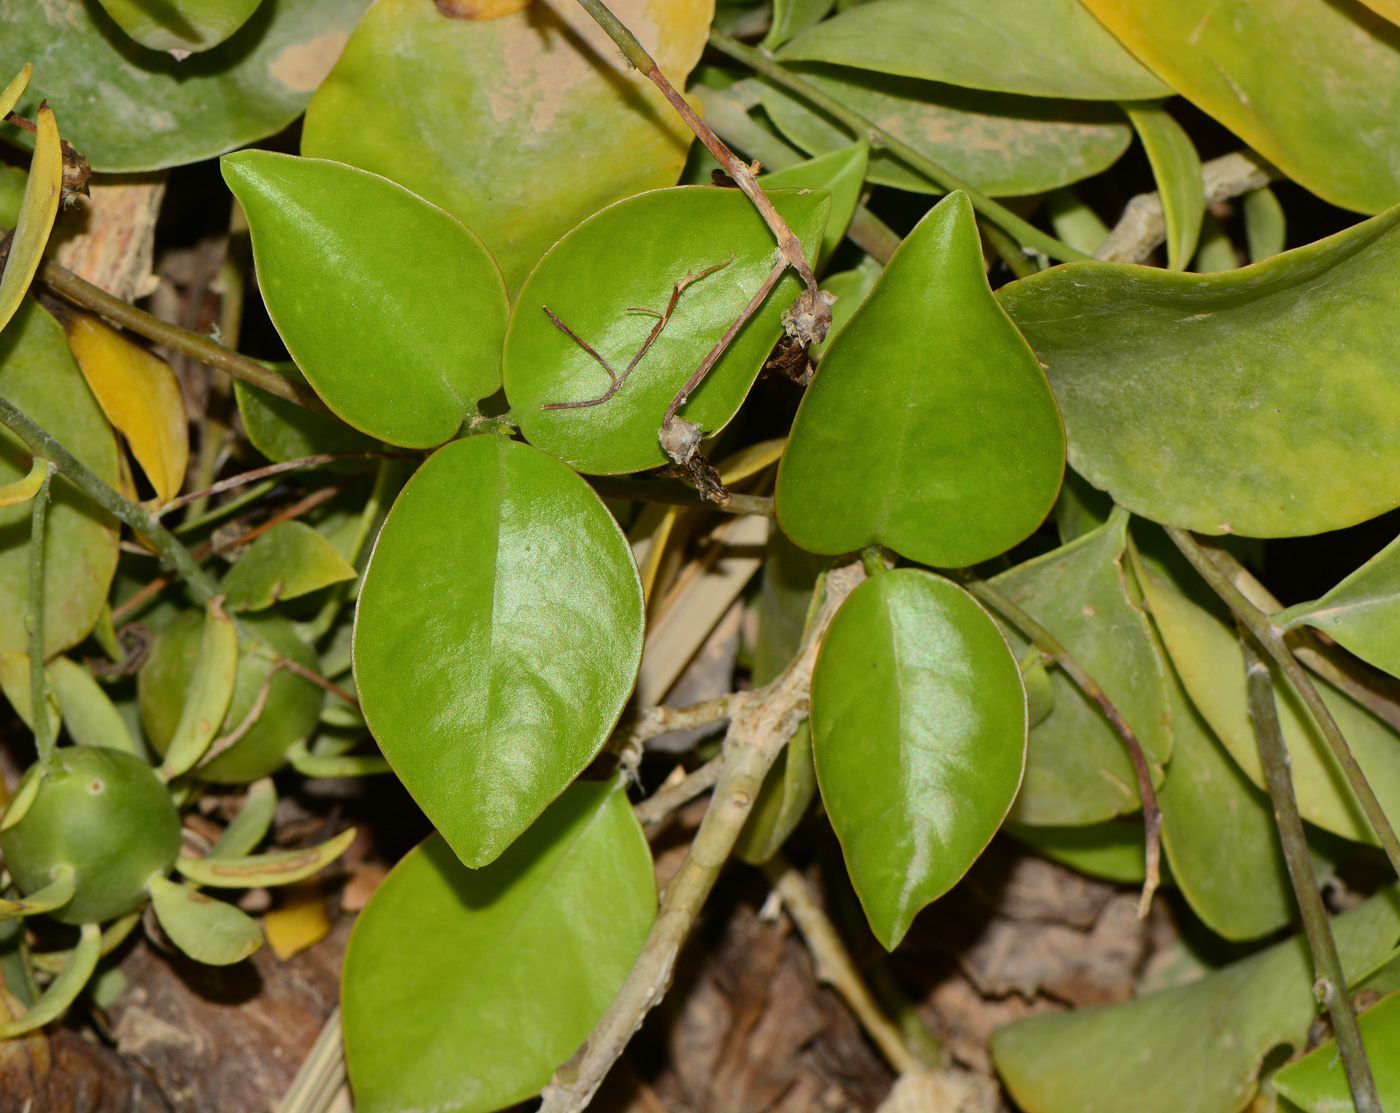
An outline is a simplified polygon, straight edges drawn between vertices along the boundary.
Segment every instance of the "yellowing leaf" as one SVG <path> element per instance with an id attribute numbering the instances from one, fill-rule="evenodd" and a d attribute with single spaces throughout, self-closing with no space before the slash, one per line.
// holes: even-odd
<path id="1" fill-rule="evenodd" d="M 1400 24 L 1400 0 L 1362 0 L 1366 5 L 1374 11 L 1394 23 Z"/>
<path id="2" fill-rule="evenodd" d="M 0 119 L 12 110 L 27 86 L 33 70 L 33 63 L 26 63 L 19 73 L 14 77 L 0 94 Z"/>
<path id="3" fill-rule="evenodd" d="M 181 389 L 170 366 L 93 316 L 76 314 L 68 328 L 69 343 L 86 380 L 110 421 L 124 436 L 162 503 L 176 496 L 183 484 L 189 455 L 188 426 Z"/>
<path id="4" fill-rule="evenodd" d="M 56 120 L 51 109 L 42 106 L 37 114 L 35 148 L 25 193 L 8 258 L 0 283 L 0 329 L 4 328 L 16 312 L 37 271 L 58 211 L 63 171 L 61 146 Z M 3 95 L 8 98 L 13 88 L 12 82 Z"/>
<path id="5" fill-rule="evenodd" d="M 330 933 L 332 925 L 326 910 L 325 898 L 313 889 L 312 893 L 298 894 L 286 906 L 267 912 L 263 918 L 263 932 L 278 960 L 285 961 L 318 942 Z"/>
<path id="6" fill-rule="evenodd" d="M 29 472 L 24 478 L 0 487 L 0 507 L 10 506 L 29 501 L 37 494 L 41 487 L 47 470 L 47 462 L 40 458 L 35 458 Z"/>

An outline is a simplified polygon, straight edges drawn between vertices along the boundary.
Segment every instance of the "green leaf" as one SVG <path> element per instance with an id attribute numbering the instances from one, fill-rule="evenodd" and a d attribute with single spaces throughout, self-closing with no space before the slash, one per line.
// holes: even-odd
<path id="1" fill-rule="evenodd" d="M 263 935 L 257 923 L 233 905 L 206 895 L 193 886 L 173 882 L 157 874 L 150 879 L 149 889 L 156 918 L 172 942 L 191 958 L 208 965 L 231 965 L 248 957 L 263 944 Z"/>
<path id="2" fill-rule="evenodd" d="M 209 853 L 210 858 L 236 858 L 248 855 L 262 840 L 271 828 L 278 800 L 275 785 L 269 776 L 250 783 L 241 808 Z"/>
<path id="3" fill-rule="evenodd" d="M 247 728 L 232 746 L 209 758 L 197 768 L 198 778 L 216 783 L 250 783 L 281 768 L 292 743 L 310 736 L 316 726 L 323 701 L 321 688 L 286 668 L 279 669 L 267 680 L 278 656 L 287 657 L 313 672 L 317 670 L 317 658 L 281 616 L 272 613 L 240 617 L 239 657 L 234 692 L 218 732 L 223 740 L 247 724 Z M 193 676 L 203 625 L 203 615 L 195 610 L 180 615 L 161 632 L 138 677 L 139 708 L 147 739 L 156 752 L 163 755 L 169 746 L 181 711 L 184 694 Z M 261 696 L 266 681 L 267 695 Z"/>
<path id="4" fill-rule="evenodd" d="M 1137 132 L 1150 161 L 1162 203 L 1165 220 L 1169 267 L 1174 270 L 1184 270 L 1195 253 L 1205 209 L 1205 198 L 1200 159 L 1190 138 L 1184 130 L 1160 103 L 1125 103 L 1124 109 Z"/>
<path id="5" fill-rule="evenodd" d="M 364 1113 L 401 1113 L 428 1108 L 477 1113 L 504 1108 L 534 1095 L 581 1044 L 622 985 L 655 918 L 656 894 L 649 849 L 620 786 L 581 781 L 573 786 L 494 864 L 475 871 L 464 868 L 440 836 L 434 835 L 404 858 L 376 892 L 356 923 L 345 961 L 342 998 L 346 1055 L 357 1108 Z"/>
<path id="6" fill-rule="evenodd" d="M 0 227 L 13 228 L 16 224 L 23 197 L 27 184 L 27 173 L 24 168 L 10 165 L 0 166 Z"/>
<path id="7" fill-rule="evenodd" d="M 591 487 L 558 461 L 523 444 L 490 434 L 454 442 L 435 453 L 408 482 L 388 515 L 363 579 L 354 637 L 355 674 L 365 719 L 394 770 L 460 858 L 473 869 L 493 861 L 593 759 L 615 724 L 636 680 L 642 646 L 644 614 L 640 581 L 624 536 Z"/>
<path id="8" fill-rule="evenodd" d="M 104 482 L 119 486 L 116 438 L 70 353 L 62 327 L 32 299 L 26 299 L 0 335 L 0 394 L 50 433 Z M 100 616 L 116 567 L 118 547 L 117 523 L 59 476 L 51 487 L 52 504 L 48 512 L 44 577 L 45 653 L 50 656 L 78 643 L 90 632 Z M 30 504 L 0 508 L 0 650 L 28 651 L 28 634 L 24 621 L 28 599 Z M 0 486 L 29 474 L 32 462 L 28 448 L 6 431 L 0 429 Z"/>
<path id="9" fill-rule="evenodd" d="M 166 746 L 162 747 L 164 760 L 158 772 L 162 779 L 167 781 L 188 771 L 203 757 L 218 733 L 233 696 L 239 661 L 239 638 L 234 621 L 222 610 L 220 596 L 214 596 L 207 605 L 198 652 L 193 671 L 185 691 L 180 717 Z"/>
<path id="10" fill-rule="evenodd" d="M 813 593 L 831 561 L 798 548 L 774 524 L 770 529 L 758 595 L 753 605 L 757 626 L 757 634 L 752 649 L 751 680 L 755 688 L 773 682 L 798 652 L 813 603 Z"/>
<path id="11" fill-rule="evenodd" d="M 392 768 L 385 759 L 377 755 L 325 754 L 312 752 L 301 742 L 293 745 L 288 752 L 288 760 L 291 767 L 306 777 L 316 778 L 321 777 L 334 778 L 377 775 L 391 772 Z"/>
<path id="12" fill-rule="evenodd" d="M 1093 254 L 1110 234 L 1110 229 L 1091 206 L 1081 200 L 1072 189 L 1065 187 L 1053 191 L 1045 200 L 1046 209 L 1055 235 L 1068 245 L 1087 254 Z"/>
<path id="13" fill-rule="evenodd" d="M 27 653 L 16 651 L 0 651 L 0 686 L 14 711 L 24 725 L 34 732 L 35 717 L 33 711 L 30 666 L 30 659 Z M 52 684 L 52 676 L 46 668 L 46 676 L 49 681 L 47 696 L 48 716 L 52 736 L 56 737 L 61 724 L 61 705 Z"/>
<path id="14" fill-rule="evenodd" d="M 52 659 L 47 668 L 51 690 L 58 700 L 64 724 L 71 739 L 77 744 L 115 749 L 139 756 L 140 752 L 123 717 L 103 688 L 86 668 L 66 656 Z"/>
<path id="15" fill-rule="evenodd" d="M 1004 819 L 1020 784 L 1026 758 L 1026 704 L 1019 669 L 998 627 L 973 598 L 955 584 L 921 570 L 903 569 L 876 575 L 856 589 L 834 617 L 824 640 L 812 680 L 811 711 L 814 753 L 823 802 L 840 841 L 853 884 L 877 938 L 890 951 L 900 942 L 918 911 L 952 887 L 979 856 Z"/>
<path id="16" fill-rule="evenodd" d="M 782 846 L 805 816 L 817 790 L 810 723 L 804 723 L 794 733 L 765 777 L 750 814 L 735 844 L 734 855 L 750 865 L 758 865 L 770 859 Z"/>
<path id="17" fill-rule="evenodd" d="M 626 473 L 670 463 L 656 436 L 666 407 L 706 354 L 735 321 L 773 267 L 776 259 L 773 236 L 751 203 L 738 189 L 678 187 L 654 191 L 617 203 L 578 226 L 550 249 L 516 297 L 504 346 L 504 383 L 514 416 L 530 443 L 580 470 L 596 474 Z M 678 413 L 713 434 L 730 422 L 783 330 L 781 315 L 803 289 L 790 268 Z M 800 239 L 809 262 L 815 262 L 831 203 L 826 191 L 775 191 L 772 202 Z M 614 395 L 599 405 L 546 409 L 549 404 L 588 401 L 602 396 L 612 382 L 601 364 L 550 320 L 546 307 L 622 374 L 658 323 L 657 314 L 665 310 L 677 282 L 719 266 L 683 289 L 670 321 Z"/>
<path id="18" fill-rule="evenodd" d="M 9 242 L 5 267 L 0 274 L 0 331 L 9 323 L 24 300 L 41 262 L 60 206 L 61 188 L 64 175 L 61 142 L 53 111 L 43 104 L 36 117 L 37 137 L 23 201 Z"/>
<path id="19" fill-rule="evenodd" d="M 1355 1108 L 1335 1039 L 1329 1039 L 1300 1059 L 1286 1065 L 1273 1076 L 1273 1086 L 1285 1099 L 1309 1113 L 1344 1113 Z M 1358 1024 L 1382 1107 L 1388 1109 L 1400 1107 L 1400 994 L 1392 994 L 1360 1015 Z"/>
<path id="20" fill-rule="evenodd" d="M 821 244 L 819 260 L 823 263 L 843 240 L 864 188 L 869 156 L 869 146 L 863 139 L 847 147 L 763 176 L 759 182 L 765 191 L 781 188 L 825 189 L 831 193 L 831 210 Z"/>
<path id="21" fill-rule="evenodd" d="M 54 871 L 58 874 L 51 883 L 29 894 L 21 900 L 0 900 L 0 920 L 8 920 L 53 911 L 69 903 L 76 892 L 75 874 L 70 866 Z"/>
<path id="22" fill-rule="evenodd" d="M 1096 100 L 1134 100 L 1168 96 L 1171 91 L 1138 62 L 1077 2 L 1033 0 L 875 0 L 849 9 L 796 38 L 777 54 L 780 59 L 829 62 L 974 88 L 1035 96 Z"/>
<path id="23" fill-rule="evenodd" d="M 452 213 L 481 236 L 500 264 L 514 291 L 550 244 L 585 218 L 622 197 L 675 183 L 692 141 L 688 129 L 649 81 L 629 68 L 607 36 L 573 0 L 539 0 L 524 11 L 491 20 L 445 19 L 433 0 L 381 0 L 361 20 L 340 61 L 308 109 L 302 140 L 303 154 L 337 159 L 388 176 Z M 680 88 L 703 50 L 712 8 L 684 0 L 618 0 L 609 7 L 626 26 L 634 29 L 666 75 Z"/>
<path id="24" fill-rule="evenodd" d="M 182 875 L 201 886 L 243 889 L 268 887 L 296 883 L 314 875 L 338 858 L 355 838 L 356 828 L 350 828 L 323 843 L 297 850 L 271 852 L 258 855 L 236 856 L 220 854 L 197 859 L 181 856 L 176 861 L 176 868 Z"/>
<path id="25" fill-rule="evenodd" d="M 1397 538 L 1319 599 L 1290 608 L 1275 617 L 1275 621 L 1286 628 L 1311 625 L 1371 664 L 1393 675 L 1400 675 L 1400 639 L 1397 635 L 1397 624 L 1400 620 L 1400 538 Z"/>
<path id="26" fill-rule="evenodd" d="M 1198 248 L 1190 269 L 1198 273 L 1217 273 L 1236 269 L 1240 265 L 1234 246 L 1223 224 L 1213 213 L 1207 211 L 1202 218 Z"/>
<path id="27" fill-rule="evenodd" d="M 1191 701 L 1245 774 L 1262 790 L 1265 786 L 1252 725 L 1248 715 L 1243 653 L 1234 630 L 1167 581 L 1167 568 L 1158 565 L 1151 599 L 1154 621 Z M 1274 693 L 1285 741 L 1290 754 L 1292 776 L 1302 818 L 1347 839 L 1375 844 L 1376 839 L 1335 757 L 1299 698 L 1275 669 Z M 1387 814 L 1400 815 L 1400 763 L 1394 761 L 1400 735 L 1319 676 L 1312 679 Z"/>
<path id="28" fill-rule="evenodd" d="M 1389 309 L 1400 291 L 1400 213 L 1399 209 L 1328 238 L 1230 273 L 1204 276 L 1115 263 L 1085 262 L 1062 265 L 1000 288 L 997 294 L 1040 358 L 1063 410 L 1074 470 L 1137 514 L 1205 533 L 1271 537 L 1310 534 L 1356 524 L 1400 503 L 1400 441 L 1392 435 L 1400 405 L 1400 325 Z"/>
<path id="29" fill-rule="evenodd" d="M 793 69 L 824 92 L 898 137 L 978 190 L 998 196 L 1025 195 L 1061 186 L 1094 175 L 1116 161 L 1128 146 L 1132 133 L 1115 106 L 983 92 L 939 83 L 814 64 L 798 64 Z M 847 146 L 853 138 L 842 125 L 792 94 L 764 82 L 761 95 L 764 110 L 785 136 L 811 154 L 824 154 Z M 870 153 L 869 181 L 927 194 L 941 190 L 884 150 Z"/>
<path id="30" fill-rule="evenodd" d="M 1363 212 L 1376 212 L 1400 202 L 1400 29 L 1355 5 L 1313 0 L 1273 0 L 1265 4 L 1235 0 L 1081 0 L 1138 58 L 1175 89 L 1277 166 L 1286 175 L 1333 204 Z"/>
<path id="31" fill-rule="evenodd" d="M 32 59 L 36 76 L 15 110 L 31 119 L 41 98 L 61 107 L 64 134 L 99 172 L 137 172 L 202 160 L 281 131 L 304 110 L 314 90 L 329 70 L 369 0 L 266 0 L 236 34 L 221 46 L 183 61 L 134 47 L 125 33 L 94 3 L 35 4 L 30 0 L 0 0 L 0 72 L 8 72 Z"/>
<path id="32" fill-rule="evenodd" d="M 96 969 L 101 949 L 101 929 L 98 924 L 90 923 L 82 925 L 80 939 L 61 971 L 36 1002 L 18 1019 L 0 1025 L 0 1042 L 40 1029 L 60 1017 L 78 996 Z"/>
<path id="33" fill-rule="evenodd" d="M 1285 249 L 1287 232 L 1286 218 L 1281 205 L 1272 189 L 1266 186 L 1247 192 L 1243 197 L 1242 202 L 1250 262 L 1257 262 L 1281 253 Z"/>
<path id="34" fill-rule="evenodd" d="M 239 380 L 234 380 L 234 390 L 243 423 L 253 447 L 273 462 L 284 462 L 318 454 L 365 452 L 375 449 L 378 442 L 340 421 L 278 397 Z M 306 380 L 294 363 L 287 361 L 267 365 L 292 381 L 305 384 Z"/>
<path id="35" fill-rule="evenodd" d="M 1311 961 L 1304 937 L 1299 935 L 1194 982 L 1102 1008 L 1038 1016 L 1010 1024 L 993 1033 L 991 1044 L 997 1069 L 1018 1107 L 1042 1113 L 1081 1113 L 1085 1110 L 1132 1109 L 1141 1113 L 1226 1113 L 1247 1108 L 1257 1091 L 1260 1062 L 1280 1042 L 1301 1049 L 1316 1015 Z M 1333 931 L 1349 980 L 1362 976 L 1387 956 L 1400 936 L 1400 903 L 1392 886 L 1333 922 Z"/>
<path id="36" fill-rule="evenodd" d="M 148 49 L 169 52 L 179 62 L 191 54 L 208 50 L 225 41 L 247 21 L 263 0 L 155 0 L 100 0 L 108 15 L 127 35 Z"/>
<path id="37" fill-rule="evenodd" d="M 1054 512 L 1058 532 L 1062 543 L 1067 544 L 1104 524 L 1112 511 L 1114 504 L 1108 496 L 1092 487 L 1072 469 L 1067 469 L 1064 482 Z"/>
<path id="38" fill-rule="evenodd" d="M 1056 637 L 1099 684 L 1139 738 L 1156 785 L 1172 752 L 1166 669 L 1147 619 L 1128 592 L 1122 567 L 1127 539 L 1127 515 L 1118 511 L 1102 526 L 1064 546 L 995 577 L 991 583 Z M 1011 817 L 1019 823 L 1043 826 L 1085 825 L 1132 812 L 1140 807 L 1136 775 L 1122 739 L 1096 705 L 1058 667 L 1049 671 L 1055 707 L 1031 732 L 1026 775 Z M 1004 623 L 1013 650 L 1020 656 L 1030 647 L 1023 633 Z"/>
<path id="39" fill-rule="evenodd" d="M 1064 436 L 1054 398 L 1029 347 L 999 307 L 987 284 L 974 213 L 965 195 L 958 191 L 939 203 L 902 242 L 867 299 L 831 345 L 801 403 L 778 474 L 775 503 L 782 528 L 798 545 L 815 552 L 840 554 L 879 542 L 920 563 L 949 567 L 970 565 L 1001 553 L 1033 532 L 1053 506 L 1064 468 Z"/>
<path id="40" fill-rule="evenodd" d="M 771 51 L 820 22 L 834 6 L 835 0 L 774 0 L 772 23 L 761 44 L 764 49 Z"/>
<path id="41" fill-rule="evenodd" d="M 260 286 L 270 314 L 297 365 L 330 407 L 353 427 L 394 444 L 423 449 L 447 441 L 475 411 L 475 403 L 500 388 L 500 348 L 509 308 L 500 270 L 480 240 L 454 217 L 387 179 L 340 163 L 250 150 L 221 159 L 225 179 L 247 213 Z"/>
<path id="42" fill-rule="evenodd" d="M 334 583 L 352 579 L 357 575 L 355 568 L 316 530 L 302 522 L 287 521 L 278 524 L 257 540 L 224 577 L 220 588 L 226 595 L 226 604 L 231 611 L 255 611 L 264 609 L 282 600 L 296 598 Z"/>
<path id="43" fill-rule="evenodd" d="M 1009 821 L 1003 826 L 1006 832 L 1053 860 L 1087 875 L 1125 885 L 1142 884 L 1146 873 L 1144 828 L 1139 823 L 1110 820 L 1094 824 L 1071 826 L 1030 826 Z"/>

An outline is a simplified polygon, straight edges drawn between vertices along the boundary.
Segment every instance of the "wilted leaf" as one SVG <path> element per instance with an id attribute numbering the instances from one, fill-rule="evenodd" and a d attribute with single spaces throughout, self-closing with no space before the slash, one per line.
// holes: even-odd
<path id="1" fill-rule="evenodd" d="M 325 842 L 298 850 L 278 851 L 246 856 L 212 855 L 201 858 L 180 857 L 175 866 L 182 875 L 202 886 L 242 889 L 287 885 L 301 881 L 317 873 L 338 858 L 355 838 L 356 828 L 349 828 Z"/>
<path id="2" fill-rule="evenodd" d="M 148 883 L 153 908 L 163 930 L 181 951 L 200 962 L 209 965 L 230 965 L 248 957 L 261 946 L 263 939 L 257 923 L 233 905 L 206 895 L 193 886 L 175 883 L 157 874 Z"/>

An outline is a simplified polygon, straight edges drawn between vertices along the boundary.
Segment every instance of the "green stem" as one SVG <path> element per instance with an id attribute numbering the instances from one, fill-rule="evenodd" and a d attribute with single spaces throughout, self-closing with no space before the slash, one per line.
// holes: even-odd
<path id="1" fill-rule="evenodd" d="M 38 760 L 41 765 L 48 766 L 56 743 L 47 706 L 48 687 L 45 666 L 43 586 L 45 559 L 47 510 L 54 468 L 51 463 L 46 469 L 42 484 L 32 503 L 27 619 L 29 652 L 31 713 Z"/>
<path id="2" fill-rule="evenodd" d="M 776 62 L 767 52 L 743 44 L 712 28 L 709 43 L 723 53 L 747 65 L 765 78 L 793 92 L 836 119 L 855 134 L 867 136 L 873 146 L 882 146 L 911 168 L 945 191 L 961 190 L 966 193 L 975 210 L 995 223 L 1023 244 L 1061 261 L 1089 260 L 1093 257 L 1076 250 L 1037 228 L 973 188 L 872 121 L 860 115 Z"/>
<path id="3" fill-rule="evenodd" d="M 1334 719 L 1310 678 L 1283 640 L 1282 633 L 1263 610 L 1255 606 L 1208 556 L 1190 532 L 1173 526 L 1165 526 L 1166 531 L 1176 545 L 1241 623 L 1258 641 L 1277 664 L 1305 704 L 1332 750 L 1394 869 L 1400 873 L 1400 841 Z"/>
<path id="4" fill-rule="evenodd" d="M 1021 249 L 1019 244 L 995 224 L 985 220 L 978 223 L 981 230 L 995 252 L 1018 279 L 1027 277 L 1038 272 L 1037 268 Z"/>
<path id="5" fill-rule="evenodd" d="M 100 479 L 49 434 L 4 398 L 0 398 L 0 422 L 18 436 L 36 456 L 48 461 L 76 487 L 96 503 L 154 544 L 164 559 L 187 584 L 201 605 L 218 592 L 217 584 L 196 562 L 188 550 L 144 507 L 127 499 Z"/>
<path id="6" fill-rule="evenodd" d="M 1090 700 L 1096 704 L 1123 740 L 1134 767 L 1143 809 L 1146 849 L 1146 874 L 1138 915 L 1145 918 L 1153 894 L 1159 883 L 1160 859 L 1160 813 L 1145 754 L 1132 728 L 1121 715 L 1098 683 L 1057 638 L 1022 608 L 988 582 L 964 573 L 958 577 L 965 588 L 1021 630 L 1037 649 L 1052 658 Z"/>
<path id="7" fill-rule="evenodd" d="M 1275 703 L 1271 671 L 1256 650 L 1256 640 L 1242 630 L 1242 643 L 1245 655 L 1249 711 L 1255 730 L 1261 763 L 1274 809 L 1277 829 L 1314 963 L 1314 995 L 1328 1010 L 1357 1113 L 1381 1113 L 1381 1106 L 1348 990 L 1345 975 L 1314 874 L 1290 772 L 1290 758 L 1282 734 Z"/>

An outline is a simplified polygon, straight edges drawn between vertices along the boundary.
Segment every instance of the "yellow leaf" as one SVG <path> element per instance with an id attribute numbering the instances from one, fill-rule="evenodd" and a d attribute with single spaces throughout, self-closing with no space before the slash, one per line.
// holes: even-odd
<path id="1" fill-rule="evenodd" d="M 0 330 L 5 327 L 18 309 L 36 273 L 56 217 L 60 201 L 63 170 L 62 153 L 57 125 L 52 109 L 40 107 L 36 122 L 36 141 L 27 184 L 12 242 L 9 257 L 0 281 Z M 7 98 L 13 86 L 13 81 L 4 94 Z"/>
<path id="2" fill-rule="evenodd" d="M 268 943 L 279 960 L 285 961 L 318 942 L 330 932 L 332 925 L 326 910 L 326 903 L 317 886 L 312 885 L 309 892 L 297 892 L 287 904 L 264 915 L 263 930 Z"/>
<path id="3" fill-rule="evenodd" d="M 30 471 L 24 478 L 0 487 L 0 508 L 26 502 L 33 498 L 41 488 L 48 467 L 47 462 L 40 458 L 35 458 Z"/>
<path id="4" fill-rule="evenodd" d="M 1393 23 L 1400 24 L 1400 0 L 1362 0 L 1367 6 Z"/>
<path id="5" fill-rule="evenodd" d="M 0 119 L 12 111 L 27 86 L 32 74 L 33 67 L 32 63 L 26 63 L 22 69 L 0 93 Z"/>
<path id="6" fill-rule="evenodd" d="M 109 420 L 124 436 L 162 503 L 175 497 L 183 484 L 189 457 L 188 424 L 179 384 L 169 365 L 93 316 L 75 313 L 68 327 L 69 344 L 87 381 Z"/>

